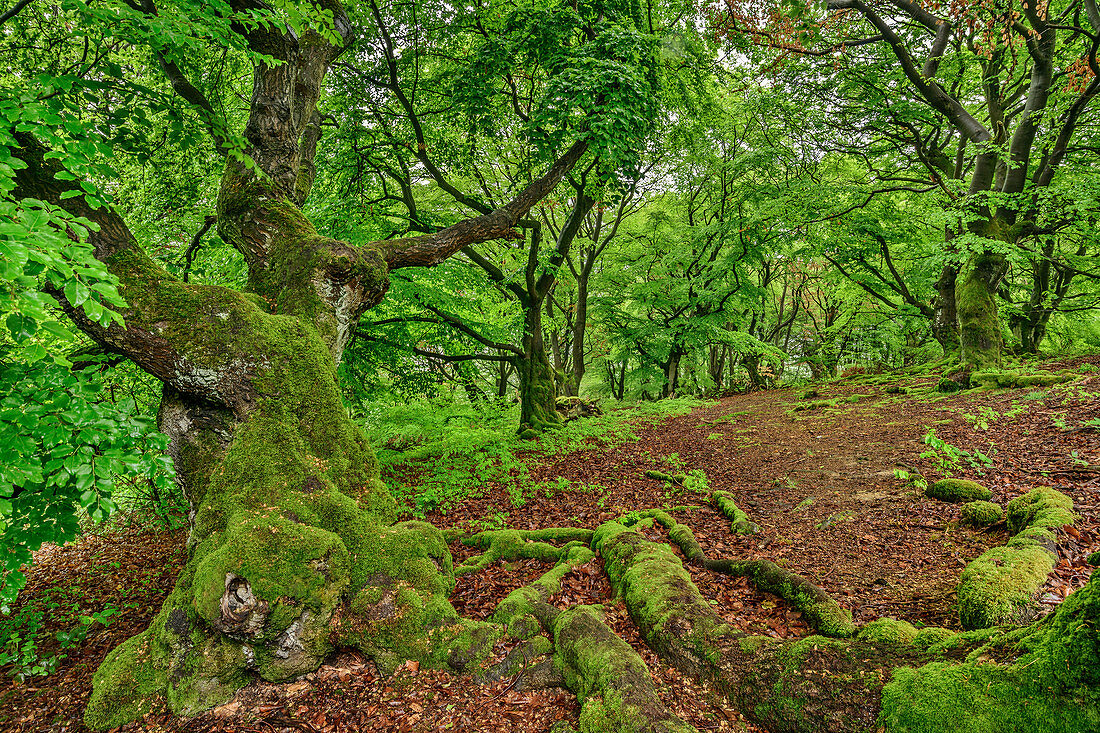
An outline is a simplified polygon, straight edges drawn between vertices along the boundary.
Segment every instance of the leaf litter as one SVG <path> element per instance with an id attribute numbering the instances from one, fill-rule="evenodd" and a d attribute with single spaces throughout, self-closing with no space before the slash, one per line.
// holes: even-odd
<path id="1" fill-rule="evenodd" d="M 949 444 L 989 456 L 990 465 L 959 465 L 953 475 L 983 482 L 1001 504 L 1038 486 L 1050 486 L 1073 497 L 1081 521 L 1059 533 L 1060 558 L 1038 600 L 1047 612 L 1087 581 L 1092 569 L 1084 560 L 1100 548 L 1100 429 L 1099 377 L 1089 377 L 1038 393 L 1019 390 L 936 396 L 933 379 L 908 379 L 904 398 L 858 379 L 821 386 L 822 399 L 861 397 L 818 411 L 792 411 L 799 393 L 789 389 L 730 396 L 688 415 L 637 428 L 638 442 L 544 460 L 530 469 L 534 483 L 560 478 L 601 489 L 532 494 L 523 508 L 513 508 L 507 488 L 489 483 L 481 495 L 427 518 L 440 527 L 470 526 L 485 516 L 501 516 L 508 527 L 596 526 L 631 510 L 663 507 L 692 529 L 709 557 L 768 558 L 828 590 L 861 624 L 883 616 L 958 629 L 953 588 L 964 565 L 988 548 L 1008 540 L 1003 524 L 981 531 L 958 526 L 958 506 L 934 502 L 894 474 L 899 470 L 939 479 L 945 471 L 921 440 L 930 427 Z M 288 684 L 251 683 L 224 705 L 185 721 L 160 709 L 121 730 L 264 733 L 288 731 L 546 731 L 563 722 L 576 725 L 580 705 L 563 689 L 526 690 L 513 676 L 490 682 L 406 663 L 387 678 L 356 650 L 339 650 L 318 670 Z M 111 648 L 148 625 L 169 592 L 185 559 L 185 533 L 118 532 L 90 534 L 70 546 L 42 548 L 28 574 L 28 584 L 13 610 L 44 608 L 41 653 L 55 653 L 54 634 L 71 629 L 80 615 L 115 606 L 120 609 L 110 626 L 94 625 L 81 646 L 66 651 L 52 675 L 18 680 L 9 665 L 0 681 L 0 728 L 6 731 L 85 731 L 80 719 L 96 667 Z M 665 705 L 701 730 L 757 731 L 721 697 L 662 663 L 645 644 L 620 600 L 615 599 L 597 560 L 570 573 L 552 602 L 561 607 L 580 603 L 605 605 L 605 621 L 644 658 Z M 800 614 L 778 597 L 757 591 L 750 583 L 688 565 L 694 581 L 722 618 L 742 631 L 789 639 L 812 633 Z M 458 579 L 452 601 L 464 617 L 485 619 L 509 592 L 533 581 L 551 566 L 535 559 L 498 563 Z M 707 504 L 707 495 L 644 476 L 648 470 L 703 470 L 710 490 L 728 490 L 762 531 L 748 535 L 733 534 L 727 519 Z M 1100 365 L 1098 356 L 1047 364 L 1049 369 Z M 514 645 L 497 644 L 492 659 L 503 659 Z M 455 542 L 456 561 L 473 551 Z M 650 539 L 665 541 L 661 531 L 650 528 Z"/>

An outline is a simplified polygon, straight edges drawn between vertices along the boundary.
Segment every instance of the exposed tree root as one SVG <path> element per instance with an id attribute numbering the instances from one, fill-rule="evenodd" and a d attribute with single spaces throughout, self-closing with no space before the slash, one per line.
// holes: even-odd
<path id="1" fill-rule="evenodd" d="M 684 672 L 708 679 L 748 715 L 772 731 L 859 731 L 870 730 L 980 733 L 987 731 L 1088 731 L 1100 728 L 1100 636 L 1100 584 L 1095 579 L 1065 602 L 1053 616 L 1031 626 L 1007 631 L 994 629 L 951 635 L 932 645 L 874 640 L 875 634 L 846 641 L 816 636 L 792 642 L 742 634 L 721 621 L 691 581 L 679 560 L 667 545 L 652 543 L 620 523 L 607 523 L 597 530 L 593 545 L 604 559 L 610 580 L 652 649 Z"/>
<path id="2" fill-rule="evenodd" d="M 571 528 L 549 528 L 538 530 L 499 530 L 482 532 L 462 540 L 463 544 L 487 550 L 482 554 L 469 558 L 455 569 L 456 576 L 481 570 L 497 560 L 536 559 L 550 561 L 555 561 L 561 558 L 563 549 L 550 542 L 590 542 L 593 532 L 585 529 Z"/>
<path id="3" fill-rule="evenodd" d="M 755 534 L 761 531 L 760 526 L 751 521 L 746 513 L 738 507 L 732 494 L 722 491 L 714 491 L 711 496 L 711 500 L 725 516 L 731 520 L 731 530 L 737 534 Z"/>
<path id="4" fill-rule="evenodd" d="M 803 613 L 807 623 L 819 633 L 831 637 L 851 637 L 857 631 L 850 613 L 823 590 L 799 575 L 783 568 L 770 561 L 761 559 L 745 560 L 707 559 L 689 526 L 677 523 L 666 511 L 652 510 L 646 513 L 668 530 L 670 539 L 676 544 L 690 562 L 715 572 L 748 578 L 759 590 L 772 593 L 786 600 Z"/>
<path id="5" fill-rule="evenodd" d="M 625 733 L 688 733 L 695 729 L 676 718 L 658 698 L 651 674 L 641 657 L 603 622 L 601 606 L 575 606 L 562 612 L 547 601 L 559 591 L 562 578 L 570 571 L 595 557 L 589 548 L 574 544 L 563 549 L 563 560 L 533 583 L 514 591 L 497 606 L 493 619 L 507 627 L 510 635 L 528 640 L 519 653 L 512 653 L 490 676 L 498 679 L 511 672 L 517 664 L 516 656 L 522 656 L 524 668 L 535 658 L 531 686 L 561 682 L 577 695 L 582 706 L 581 731 L 621 731 Z M 545 637 L 536 636 L 541 627 L 553 637 L 552 649 Z M 552 667 L 547 669 L 546 657 L 553 651 Z"/>

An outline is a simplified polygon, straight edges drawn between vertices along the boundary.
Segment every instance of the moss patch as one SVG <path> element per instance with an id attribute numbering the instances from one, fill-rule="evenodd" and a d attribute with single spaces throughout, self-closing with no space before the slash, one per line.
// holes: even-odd
<path id="1" fill-rule="evenodd" d="M 917 638 L 918 630 L 908 622 L 886 618 L 880 618 L 864 626 L 856 637 L 861 640 L 894 645 L 906 645 L 911 643 Z"/>
<path id="2" fill-rule="evenodd" d="M 732 494 L 722 491 L 714 491 L 711 496 L 711 501 L 731 522 L 731 530 L 737 534 L 755 534 L 761 531 L 760 526 L 751 521 L 746 513 L 738 507 Z"/>
<path id="3" fill-rule="evenodd" d="M 971 501 L 962 505 L 960 512 L 960 522 L 967 526 L 978 528 L 988 527 L 1000 521 L 1003 515 L 1003 511 L 999 505 L 988 501 Z"/>
<path id="4" fill-rule="evenodd" d="M 960 620 L 965 628 L 973 629 L 1005 624 L 1019 624 L 1032 619 L 1038 610 L 1033 597 L 1045 582 L 1056 561 L 1054 529 L 1073 522 L 1072 499 L 1058 492 L 1047 488 L 1040 488 L 1009 502 L 1006 513 L 1009 529 L 1015 534 L 1005 546 L 992 548 L 970 563 L 960 576 L 958 595 Z"/>
<path id="5" fill-rule="evenodd" d="M 936 482 L 928 486 L 925 493 L 928 497 L 942 501 L 954 503 L 959 503 L 977 501 L 988 501 L 993 494 L 990 490 L 974 481 L 948 478 Z"/>
<path id="6" fill-rule="evenodd" d="M 1017 534 L 1028 528 L 1042 528 L 1055 529 L 1074 523 L 1074 516 L 1072 511 L 1073 503 L 1071 498 L 1053 489 L 1046 487 L 1039 487 L 1009 502 L 1006 507 L 1006 520 L 1010 533 Z"/>
<path id="7" fill-rule="evenodd" d="M 986 640 L 961 663 L 934 662 L 918 668 L 899 668 L 883 691 L 880 725 L 887 731 L 918 731 L 930 733 L 986 733 L 990 731 L 1012 731 L 1020 733 L 1078 733 L 1100 729 L 1100 635 L 1096 634 L 1100 617 L 1100 586 L 1094 579 L 1068 598 L 1053 616 L 1008 635 L 991 630 L 961 634 L 938 646 Z"/>

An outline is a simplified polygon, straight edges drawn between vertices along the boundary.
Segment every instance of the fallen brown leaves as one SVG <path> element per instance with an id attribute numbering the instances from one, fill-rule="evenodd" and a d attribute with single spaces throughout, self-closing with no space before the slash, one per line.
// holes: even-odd
<path id="1" fill-rule="evenodd" d="M 1035 396 L 1026 390 L 967 394 L 937 401 L 898 399 L 877 386 L 837 383 L 821 388 L 823 399 L 861 393 L 868 397 L 819 414 L 786 412 L 799 395 L 787 389 L 726 398 L 718 406 L 638 430 L 638 443 L 566 456 L 532 468 L 534 482 L 563 477 L 607 490 L 534 495 L 522 509 L 513 508 L 503 487 L 487 485 L 483 496 L 429 518 L 439 526 L 453 526 L 502 512 L 509 527 L 595 526 L 629 510 L 664 506 L 693 531 L 709 557 L 765 557 L 809 578 L 850 608 L 860 623 L 887 616 L 933 625 L 956 626 L 954 588 L 961 568 L 988 547 L 1006 541 L 1004 526 L 981 532 L 955 526 L 959 507 L 931 501 L 894 478 L 893 469 L 906 466 L 936 478 L 935 466 L 918 458 L 927 426 L 936 426 L 938 436 L 961 448 L 987 451 L 994 463 L 979 476 L 969 468 L 958 474 L 987 484 L 1000 504 L 1041 484 L 1072 495 L 1082 519 L 1061 536 L 1061 558 L 1039 600 L 1049 609 L 1082 585 L 1092 572 L 1084 559 L 1100 545 L 1100 431 L 1078 427 L 1099 415 L 1100 378 L 1091 378 Z M 283 686 L 258 682 L 243 689 L 234 700 L 186 722 L 160 710 L 125 730 L 263 733 L 353 731 L 548 731 L 557 720 L 575 723 L 580 710 L 574 695 L 562 690 L 524 690 L 514 676 L 490 683 L 406 664 L 388 679 L 358 653 L 345 651 L 305 678 Z M 0 729 L 7 731 L 84 731 L 80 720 L 93 672 L 109 649 L 146 626 L 169 591 L 183 559 L 183 534 L 86 536 L 78 545 L 42 551 L 19 603 L 49 606 L 48 635 L 71 628 L 79 615 L 112 604 L 123 609 L 114 625 L 95 628 L 53 675 L 20 683 L 8 676 L 0 678 Z M 580 603 L 605 605 L 607 623 L 638 651 L 649 667 L 665 705 L 701 730 L 755 731 L 724 700 L 664 664 L 645 645 L 622 604 L 613 597 L 598 561 L 572 571 L 550 601 L 561 608 Z M 693 579 L 721 617 L 742 631 L 787 639 L 810 633 L 801 616 L 780 599 L 757 591 L 747 581 L 688 567 Z M 499 563 L 458 579 L 451 601 L 464 617 L 485 619 L 508 593 L 538 578 L 549 566 L 533 559 Z M 701 495 L 643 476 L 645 469 L 670 470 L 673 453 L 685 469 L 704 469 L 712 489 L 729 490 L 763 532 L 739 537 Z M 984 408 L 1001 416 L 982 431 L 964 417 Z M 455 543 L 456 563 L 475 551 Z M 492 651 L 496 661 L 513 647 L 502 643 Z M 650 528 L 650 539 L 664 541 L 660 528 Z M 1081 359 L 1054 366 L 1076 368 Z"/>

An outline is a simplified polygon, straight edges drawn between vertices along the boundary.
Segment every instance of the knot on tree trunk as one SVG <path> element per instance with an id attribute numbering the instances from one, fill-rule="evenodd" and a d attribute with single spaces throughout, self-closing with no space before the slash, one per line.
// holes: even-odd
<path id="1" fill-rule="evenodd" d="M 267 602 L 255 596 L 247 579 L 228 572 L 225 579 L 225 591 L 221 598 L 221 617 L 212 625 L 224 633 L 233 635 L 256 636 L 262 633 L 264 623 L 269 611 Z"/>

